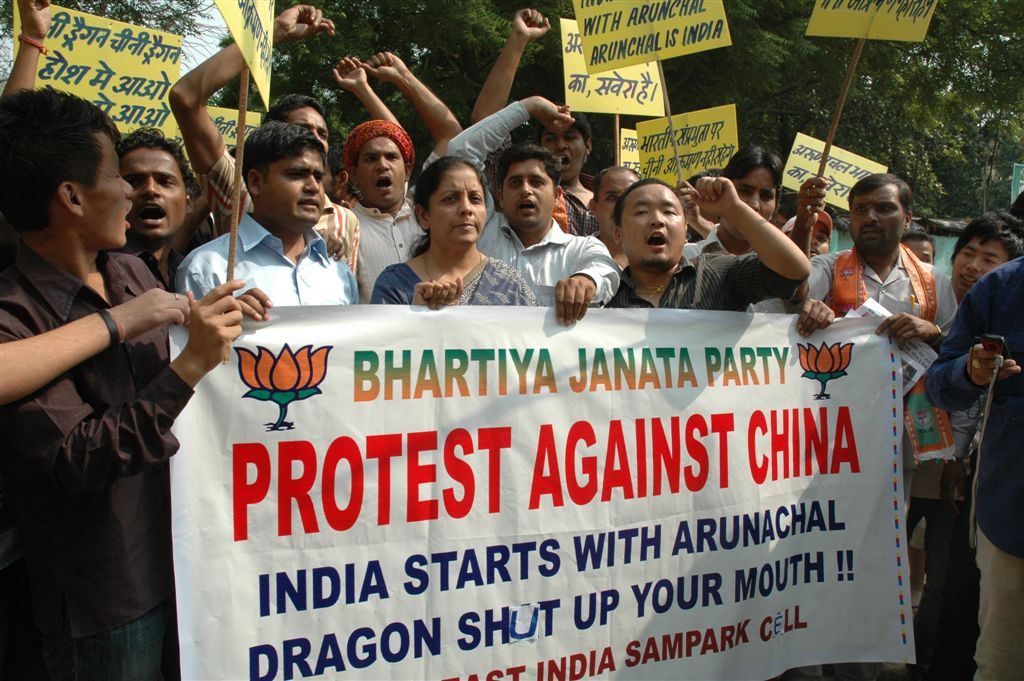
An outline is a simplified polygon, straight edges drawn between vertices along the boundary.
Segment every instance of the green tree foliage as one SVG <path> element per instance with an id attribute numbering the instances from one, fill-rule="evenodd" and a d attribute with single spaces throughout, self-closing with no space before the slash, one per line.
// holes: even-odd
<path id="1" fill-rule="evenodd" d="M 945 217 L 973 216 L 983 210 L 986 176 L 989 180 L 989 208 L 1008 204 L 1011 162 L 1024 160 L 1020 112 L 1024 103 L 1024 34 L 1019 30 L 1024 0 L 941 0 L 924 43 L 868 41 L 835 142 L 840 146 L 886 164 L 909 181 L 917 193 L 917 214 Z M 851 39 L 811 38 L 804 36 L 812 0 L 725 0 L 733 46 L 672 59 L 664 63 L 672 110 L 680 112 L 729 103 L 737 104 L 741 143 L 762 143 L 786 156 L 798 131 L 823 139 L 855 42 Z M 380 50 L 395 51 L 467 126 L 472 104 L 507 36 L 511 15 L 527 3 L 514 0 L 326 0 L 318 5 L 338 26 L 337 35 L 297 43 L 275 53 L 272 93 L 300 92 L 315 95 L 327 103 L 336 141 L 366 116 L 358 100 L 336 87 L 329 69 L 339 57 L 350 54 L 365 58 Z M 558 101 L 564 97 L 558 17 L 573 17 L 572 0 L 540 0 L 532 5 L 551 20 L 552 30 L 525 52 L 512 93 L 513 99 L 537 93 Z M 173 15 L 195 15 L 195 0 L 174 3 L 151 0 L 105 0 L 111 16 L 153 26 L 161 12 L 129 16 L 130 8 L 157 6 Z M 373 82 L 380 95 L 412 133 L 421 157 L 429 151 L 429 134 L 406 101 L 389 86 Z M 596 149 L 586 170 L 594 171 L 613 162 L 613 117 L 592 114 Z M 237 102 L 237 86 L 223 90 L 216 99 L 227 107 Z M 83 0 L 69 5 L 87 8 L 105 4 L 99 0 Z M 295 0 L 276 0 L 278 13 Z M 623 116 L 622 125 L 632 128 L 637 119 Z"/>

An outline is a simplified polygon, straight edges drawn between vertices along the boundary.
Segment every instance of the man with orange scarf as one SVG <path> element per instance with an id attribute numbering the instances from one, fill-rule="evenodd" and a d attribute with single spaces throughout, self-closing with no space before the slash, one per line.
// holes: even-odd
<path id="1" fill-rule="evenodd" d="M 854 243 L 854 249 L 813 257 L 807 297 L 798 321 L 798 331 L 806 336 L 823 327 L 872 298 L 893 314 L 878 327 L 878 334 L 886 333 L 901 346 L 913 340 L 923 341 L 937 348 L 956 315 L 956 301 L 949 279 L 920 261 L 909 248 L 901 244 L 901 236 L 912 220 L 912 193 L 906 182 L 893 174 L 873 174 L 859 180 L 849 192 L 851 237 Z M 928 404 L 923 379 L 905 397 L 904 434 L 902 443 L 904 498 L 909 498 L 909 483 L 918 458 L 923 452 L 931 457 L 942 457 L 947 448 L 952 457 L 952 434 L 947 413 Z M 843 678 L 875 679 L 880 671 L 881 663 L 849 663 L 843 665 Z M 807 667 L 785 678 L 820 678 Z"/>

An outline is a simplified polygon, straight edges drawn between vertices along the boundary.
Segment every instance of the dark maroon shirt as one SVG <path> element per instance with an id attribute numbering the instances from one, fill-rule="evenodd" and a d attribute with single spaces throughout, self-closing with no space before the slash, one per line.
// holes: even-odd
<path id="1" fill-rule="evenodd" d="M 111 630 L 136 619 L 169 597 L 173 593 L 168 459 L 179 447 L 169 428 L 193 392 L 169 366 L 167 331 L 161 327 L 98 354 L 24 399 L 0 408 L 0 425 L 5 453 L 1 458 L 8 496 L 26 552 L 36 622 L 44 634 L 62 633 L 78 637 Z M 32 336 L 109 307 L 103 298 L 77 278 L 22 245 L 15 265 L 0 275 L 0 342 Z M 120 304 L 158 285 L 142 261 L 131 255 L 101 252 L 96 263 L 105 280 L 112 305 Z"/>

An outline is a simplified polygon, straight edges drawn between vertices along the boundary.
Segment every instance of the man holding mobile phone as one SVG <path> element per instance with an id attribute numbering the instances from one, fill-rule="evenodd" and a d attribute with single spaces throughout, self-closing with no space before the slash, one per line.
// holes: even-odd
<path id="1" fill-rule="evenodd" d="M 1024 534 L 1019 527 L 1024 514 L 1024 442 L 1019 435 L 1024 409 L 1024 379 L 1018 359 L 1010 351 L 1024 343 L 1024 320 L 1019 313 L 1020 300 L 1024 299 L 1024 258 L 1018 258 L 989 272 L 970 289 L 960 304 L 958 317 L 926 379 L 927 394 L 934 404 L 951 410 L 968 408 L 992 386 L 983 423 L 975 502 L 977 530 L 977 562 L 981 575 L 979 619 L 980 632 L 975 655 L 978 680 L 1021 678 L 1024 671 L 1024 584 Z"/>

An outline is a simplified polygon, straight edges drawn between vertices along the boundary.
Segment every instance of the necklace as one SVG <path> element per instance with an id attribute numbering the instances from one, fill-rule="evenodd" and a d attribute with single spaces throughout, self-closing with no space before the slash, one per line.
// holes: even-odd
<path id="1" fill-rule="evenodd" d="M 668 287 L 672 280 L 672 278 L 679 269 L 678 264 L 670 273 L 670 278 L 663 283 L 641 288 L 642 287 L 636 286 L 636 291 L 639 295 L 652 294 L 662 294 Z"/>
<path id="2" fill-rule="evenodd" d="M 637 288 L 637 293 L 642 295 L 646 293 L 662 294 L 668 286 L 667 282 L 664 284 L 656 285 L 645 288 Z"/>

